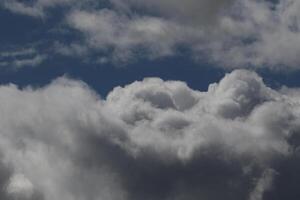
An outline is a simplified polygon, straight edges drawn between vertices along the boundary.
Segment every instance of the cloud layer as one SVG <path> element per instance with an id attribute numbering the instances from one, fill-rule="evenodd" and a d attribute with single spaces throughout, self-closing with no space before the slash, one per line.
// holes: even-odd
<path id="1" fill-rule="evenodd" d="M 62 21 L 66 30 L 70 28 L 76 33 L 81 33 L 81 38 L 60 45 L 56 52 L 65 55 L 87 55 L 87 53 L 102 55 L 103 59 L 114 62 L 119 61 L 126 62 L 141 58 L 154 58 L 180 54 L 182 49 L 187 50 L 193 59 L 207 60 L 220 66 L 229 68 L 252 67 L 265 67 L 283 69 L 298 69 L 300 62 L 298 55 L 300 43 L 300 34 L 299 30 L 300 22 L 299 8 L 300 4 L 297 0 L 210 0 L 189 0 L 185 1 L 175 0 L 152 1 L 144 0 L 108 0 L 104 1 L 84 0 L 77 1 L 69 0 L 60 1 L 54 0 L 38 0 L 27 3 L 18 0 L 8 1 L 4 0 L 0 5 L 5 8 L 15 13 L 23 14 L 46 19 L 51 15 L 51 8 L 63 8 L 64 12 Z M 52 42 L 57 45 L 57 40 Z"/>
<path id="2" fill-rule="evenodd" d="M 185 83 L 177 81 L 166 81 L 156 78 L 149 78 L 142 81 L 137 81 L 124 87 L 117 87 L 103 100 L 83 83 L 65 78 L 60 78 L 43 88 L 28 88 L 20 89 L 13 85 L 4 85 L 0 87 L 0 128 L 0 150 L 1 154 L 0 171 L 1 199 L 18 199 L 41 200 L 60 199 L 69 200 L 92 199 L 119 200 L 160 199 L 164 200 L 195 199 L 217 200 L 221 199 L 254 200 L 287 198 L 292 200 L 297 198 L 297 189 L 284 184 L 288 181 L 299 181 L 300 177 L 296 173 L 300 164 L 299 155 L 299 135 L 300 93 L 298 89 L 284 89 L 276 91 L 266 86 L 256 73 L 243 70 L 237 70 L 225 76 L 219 83 L 212 84 L 206 93 L 190 89 Z"/>
<path id="3" fill-rule="evenodd" d="M 133 1 L 112 1 L 117 8 L 116 10 L 109 10 L 110 14 L 103 10 L 99 10 L 102 14 L 93 13 L 86 16 L 81 13 L 72 13 L 71 16 L 72 21 L 71 25 L 85 34 L 89 34 L 87 38 L 103 38 L 107 32 L 113 33 L 109 39 L 105 42 L 95 39 L 99 42 L 98 47 L 112 47 L 118 52 L 125 49 L 128 54 L 139 48 L 150 50 L 150 56 L 155 52 L 162 52 L 156 56 L 163 56 L 176 53 L 178 47 L 183 46 L 187 47 L 196 58 L 201 57 L 205 57 L 210 61 L 218 63 L 222 66 L 237 68 L 245 66 L 266 67 L 275 67 L 286 66 L 292 68 L 298 68 L 300 62 L 297 55 L 300 38 L 299 28 L 298 1 L 292 0 L 281 0 L 277 2 L 267 1 L 245 0 L 229 1 L 196 1 L 192 0 L 188 1 Z M 155 15 L 145 15 L 145 11 L 136 12 L 135 9 L 145 9 Z M 89 16 L 89 27 L 81 27 L 87 24 L 81 21 Z M 124 15 L 118 10 L 125 10 L 127 18 L 124 22 Z M 115 16 L 112 18 L 108 16 Z"/>

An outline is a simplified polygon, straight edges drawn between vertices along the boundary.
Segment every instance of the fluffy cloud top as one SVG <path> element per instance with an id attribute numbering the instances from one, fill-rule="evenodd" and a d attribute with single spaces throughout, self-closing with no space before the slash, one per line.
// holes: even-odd
<path id="1" fill-rule="evenodd" d="M 291 176 L 284 168 L 296 172 L 300 162 L 298 153 L 299 137 L 300 93 L 296 90 L 285 89 L 277 92 L 266 86 L 258 75 L 251 71 L 238 70 L 226 75 L 219 83 L 212 84 L 206 93 L 190 89 L 185 83 L 177 81 L 166 81 L 156 78 L 150 78 L 122 87 L 116 88 L 103 100 L 82 82 L 60 78 L 43 88 L 31 88 L 19 89 L 14 85 L 4 85 L 0 87 L 0 139 L 1 164 L 0 169 L 1 199 L 43 199 L 47 200 L 54 199 L 74 200 L 85 199 L 165 199 L 204 199 L 217 200 L 222 198 L 231 199 L 277 199 L 272 196 L 274 190 L 281 197 L 297 198 L 289 195 L 297 191 L 282 185 Z M 298 164 L 289 164 L 292 160 Z M 277 179 L 281 180 L 278 185 Z"/>

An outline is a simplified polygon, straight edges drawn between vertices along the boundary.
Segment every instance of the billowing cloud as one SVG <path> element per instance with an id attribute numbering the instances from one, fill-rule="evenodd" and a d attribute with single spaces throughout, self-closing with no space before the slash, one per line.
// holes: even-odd
<path id="1" fill-rule="evenodd" d="M 298 89 L 285 89 L 277 91 L 267 87 L 256 73 L 243 70 L 238 70 L 226 75 L 219 83 L 212 84 L 206 93 L 190 89 L 184 82 L 174 81 L 164 81 L 158 78 L 149 78 L 142 81 L 137 81 L 124 87 L 116 87 L 104 100 L 83 83 L 65 78 L 60 78 L 43 88 L 29 88 L 20 89 L 14 85 L 4 85 L 0 87 L 0 139 L 0 186 L 2 199 L 24 199 L 37 200 L 64 199 L 68 200 L 91 199 L 129 199 L 133 200 L 146 199 L 207 199 L 212 200 L 225 199 L 249 199 L 253 200 L 282 198 L 299 199 L 289 195 L 298 191 L 286 185 L 280 185 L 290 178 L 292 172 L 297 173 L 300 162 L 298 154 L 300 121 L 300 98 Z"/>

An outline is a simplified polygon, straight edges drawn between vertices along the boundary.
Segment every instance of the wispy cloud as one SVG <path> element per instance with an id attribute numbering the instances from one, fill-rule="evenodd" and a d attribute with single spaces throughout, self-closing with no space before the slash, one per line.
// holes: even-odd
<path id="1" fill-rule="evenodd" d="M 16 69 L 16 68 L 29 67 L 33 67 L 37 66 L 41 64 L 47 59 L 47 55 L 43 54 L 39 54 L 36 49 L 32 48 L 26 48 L 22 49 L 17 49 L 10 51 L 6 51 L 0 52 L 0 66 L 4 67 L 8 67 Z"/>
<path id="2" fill-rule="evenodd" d="M 39 0 L 31 1 L 25 2 L 27 1 L 11 0 L 2 0 L 2 2 L 0 2 L 0 6 L 4 7 L 6 9 L 10 10 L 10 11 L 18 14 L 27 15 L 33 17 L 45 17 L 46 15 L 46 10 L 52 7 L 63 5 L 65 5 L 73 1 L 74 2 L 73 0 Z"/>
<path id="3" fill-rule="evenodd" d="M 205 59 L 222 67 L 230 68 L 251 67 L 268 67 L 272 69 L 298 69 L 300 65 L 299 55 L 300 19 L 299 13 L 300 3 L 296 0 L 282 0 L 276 1 L 260 0 L 189 0 L 185 1 L 173 0 L 154 1 L 140 0 L 110 0 L 102 1 L 84 0 L 78 1 L 66 0 L 62 1 L 54 0 L 40 0 L 29 3 L 13 0 L 2 3 L 5 7 L 13 12 L 36 16 L 45 16 L 45 12 L 51 16 L 50 8 L 64 6 L 65 12 L 63 23 L 65 28 L 71 28 L 74 33 L 81 33 L 81 40 L 77 37 L 57 52 L 66 55 L 87 55 L 86 53 L 100 52 L 108 59 L 126 62 L 132 59 L 147 58 L 155 58 L 179 54 L 182 47 L 190 53 L 191 57 Z"/>
<path id="4" fill-rule="evenodd" d="M 0 52 L 0 55 L 1 59 L 6 58 L 12 57 L 23 56 L 28 56 L 32 55 L 36 53 L 36 50 L 33 48 L 26 48 L 24 49 L 20 49 L 13 51 L 6 51 Z"/>
<path id="5" fill-rule="evenodd" d="M 150 57 L 154 54 L 162 56 L 176 53 L 177 47 L 186 46 L 195 57 L 205 57 L 210 61 L 215 62 L 224 67 L 234 68 L 252 66 L 256 67 L 287 68 L 297 69 L 300 63 L 297 53 L 299 49 L 300 25 L 297 9 L 300 5 L 298 1 L 292 0 L 281 0 L 277 2 L 249 0 L 233 1 L 180 1 L 129 1 L 113 1 L 117 8 L 110 10 L 103 9 L 95 12 L 77 11 L 71 13 L 68 18 L 71 26 L 83 33 L 89 46 L 101 49 L 105 48 L 109 49 L 113 48 L 116 56 L 120 52 L 126 55 L 140 56 L 140 49 L 146 50 L 147 54 L 142 54 Z M 142 12 L 135 12 L 139 7 L 158 14 L 150 16 Z M 201 8 L 208 12 L 200 12 Z"/>

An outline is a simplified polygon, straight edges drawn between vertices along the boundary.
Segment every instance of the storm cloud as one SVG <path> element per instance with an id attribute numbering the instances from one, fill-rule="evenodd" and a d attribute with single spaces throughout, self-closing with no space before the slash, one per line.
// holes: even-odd
<path id="1" fill-rule="evenodd" d="M 299 164 L 300 93 L 298 89 L 288 89 L 274 90 L 266 86 L 261 78 L 254 72 L 243 70 L 237 70 L 227 75 L 218 83 L 211 84 L 206 92 L 191 89 L 182 81 L 164 81 L 158 78 L 149 78 L 112 90 L 106 98 L 101 98 L 84 83 L 63 77 L 42 88 L 19 88 L 15 85 L 1 85 L 0 90 L 0 138 L 0 148 L 1 156 L 0 171 L 1 199 L 49 200 L 54 199 L 74 200 L 87 199 L 123 200 L 158 199 L 166 200 L 195 199 L 215 200 L 224 199 L 250 200 L 275 199 L 297 199 L 298 191 L 296 187 L 289 187 L 283 183 L 300 181 L 298 170 Z"/>

